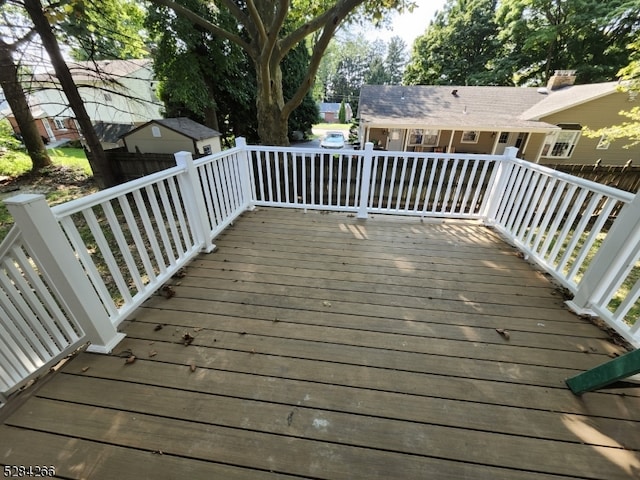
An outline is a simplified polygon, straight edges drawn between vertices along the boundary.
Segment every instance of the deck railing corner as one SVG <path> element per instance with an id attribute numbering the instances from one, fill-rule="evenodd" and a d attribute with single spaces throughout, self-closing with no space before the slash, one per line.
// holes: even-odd
<path id="1" fill-rule="evenodd" d="M 55 290 L 57 300 L 62 302 L 65 310 L 83 330 L 87 341 L 91 343 L 89 350 L 101 353 L 109 353 L 126 335 L 117 331 L 95 291 L 87 280 L 85 272 L 69 243 L 57 220 L 54 216 L 43 195 L 37 194 L 21 194 L 5 200 L 6 205 L 20 231 L 24 242 L 29 249 L 39 271 L 47 280 L 48 287 Z"/>

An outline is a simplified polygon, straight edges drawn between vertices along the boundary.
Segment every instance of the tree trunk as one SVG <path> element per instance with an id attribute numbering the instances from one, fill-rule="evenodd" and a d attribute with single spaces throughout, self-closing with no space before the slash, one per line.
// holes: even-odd
<path id="1" fill-rule="evenodd" d="M 40 0 L 24 0 L 24 7 L 32 20 L 53 65 L 57 77 L 75 115 L 84 136 L 86 144 L 90 153 L 88 157 L 95 181 L 100 188 L 105 188 L 117 184 L 115 174 L 105 155 L 80 95 L 66 63 L 62 55 L 56 38 L 44 13 Z"/>
<path id="2" fill-rule="evenodd" d="M 9 45 L 0 39 L 0 85 L 5 93 L 6 99 L 10 107 L 18 125 L 23 142 L 32 161 L 32 172 L 36 172 L 42 168 L 52 163 L 47 151 L 28 104 L 28 100 L 20 83 L 18 68 L 13 59 Z"/>
<path id="3" fill-rule="evenodd" d="M 257 75 L 257 91 L 256 100 L 258 123 L 258 135 L 262 144 L 266 145 L 289 146 L 288 131 L 288 116 L 283 114 L 284 100 L 282 86 L 282 78 L 280 66 L 278 65 L 267 74 L 263 73 L 258 65 L 256 69 Z"/>

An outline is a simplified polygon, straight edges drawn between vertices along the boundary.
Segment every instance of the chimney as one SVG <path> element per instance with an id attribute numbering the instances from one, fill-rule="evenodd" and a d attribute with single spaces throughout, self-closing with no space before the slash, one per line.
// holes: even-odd
<path id="1" fill-rule="evenodd" d="M 553 76 L 551 76 L 547 84 L 547 90 L 552 91 L 560 89 L 564 87 L 574 85 L 576 78 L 576 70 L 556 70 Z"/>

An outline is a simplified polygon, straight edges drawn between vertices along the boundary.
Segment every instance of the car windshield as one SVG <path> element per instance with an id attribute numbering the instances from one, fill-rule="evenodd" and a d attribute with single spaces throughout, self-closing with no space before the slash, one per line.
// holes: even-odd
<path id="1" fill-rule="evenodd" d="M 342 139 L 344 138 L 342 134 L 340 133 L 330 133 L 327 135 L 327 139 L 331 139 L 334 138 L 338 139 Z"/>

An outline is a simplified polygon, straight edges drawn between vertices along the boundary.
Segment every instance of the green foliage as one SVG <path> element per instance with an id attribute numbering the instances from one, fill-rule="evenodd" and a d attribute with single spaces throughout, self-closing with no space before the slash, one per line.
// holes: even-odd
<path id="1" fill-rule="evenodd" d="M 20 145 L 20 141 L 15 137 L 13 129 L 7 119 L 0 119 L 0 149 L 4 149 L 13 150 L 18 149 Z"/>
<path id="2" fill-rule="evenodd" d="M 64 32 L 65 41 L 71 46 L 71 54 L 74 59 L 82 61 L 89 60 L 122 59 L 143 58 L 147 56 L 143 27 L 144 17 L 144 11 L 139 3 L 132 0 L 70 0 L 60 5 L 61 13 L 57 26 Z"/>
<path id="3" fill-rule="evenodd" d="M 79 148 L 58 148 L 48 150 L 49 154 L 54 166 L 60 166 L 74 170 L 86 176 L 91 175 L 91 169 L 83 149 Z M 31 170 L 31 160 L 28 155 L 24 150 L 18 149 L 16 150 L 9 150 L 0 156 L 0 175 L 11 177 L 13 178 L 29 174 Z"/>
<path id="4" fill-rule="evenodd" d="M 352 120 L 352 122 L 349 128 L 348 139 L 349 144 L 353 144 L 359 141 L 359 120 L 355 115 Z"/>
<path id="5" fill-rule="evenodd" d="M 315 97 L 320 101 L 340 103 L 344 101 L 350 103 L 353 111 L 357 112 L 360 87 L 365 84 L 375 84 L 384 85 L 400 83 L 406 60 L 406 44 L 398 37 L 393 37 L 388 44 L 381 41 L 370 42 L 361 34 L 356 36 L 339 36 L 334 39 L 320 65 L 316 82 Z"/>
<path id="6" fill-rule="evenodd" d="M 447 0 L 444 9 L 438 13 L 423 35 L 416 40 L 404 81 L 409 84 L 502 85 L 544 85 L 555 70 L 577 70 L 577 83 L 589 83 L 613 80 L 620 68 L 628 63 L 627 45 L 636 37 L 640 27 L 640 0 L 503 0 Z"/>
<path id="7" fill-rule="evenodd" d="M 505 79 L 498 77 L 491 62 L 496 58 L 499 46 L 497 39 L 498 30 L 494 20 L 497 0 L 448 0 L 443 10 L 439 11 L 424 34 L 415 41 L 411 59 L 405 73 L 404 82 L 408 84 L 477 85 L 499 83 L 503 83 Z"/>
<path id="8" fill-rule="evenodd" d="M 298 87 L 303 80 L 308 68 L 310 55 L 305 42 L 300 42 L 296 47 L 289 52 L 283 61 L 282 65 L 283 81 L 283 93 L 285 101 L 295 94 Z M 319 120 L 319 110 L 317 105 L 312 96 L 311 91 L 308 91 L 300 105 L 293 111 L 288 120 L 288 137 L 292 140 L 295 136 L 295 132 L 301 132 L 306 139 L 313 128 L 311 127 Z"/>
<path id="9" fill-rule="evenodd" d="M 511 75 L 517 85 L 544 84 L 555 70 L 578 70 L 578 83 L 588 83 L 612 80 L 619 69 L 628 62 L 626 48 L 640 26 L 640 2 L 636 0 L 610 0 L 606 2 L 599 0 L 505 0 L 500 3 L 496 18 L 500 31 L 499 38 L 504 48 L 496 62 L 497 68 L 507 76 Z"/>
<path id="10" fill-rule="evenodd" d="M 625 140 L 628 142 L 623 148 L 629 148 L 640 145 L 640 107 L 635 106 L 626 111 L 620 111 L 619 114 L 627 119 L 616 125 L 596 130 L 586 129 L 582 132 L 585 136 L 595 138 L 603 137 L 605 141 Z M 640 39 L 628 46 L 631 51 L 630 63 L 618 72 L 627 81 L 620 86 L 621 91 L 626 92 L 630 95 L 640 96 Z"/>
<path id="11" fill-rule="evenodd" d="M 257 122 L 255 108 L 255 75 L 249 58 L 239 47 L 196 26 L 190 21 L 163 7 L 153 6 L 148 9 L 148 15 L 145 23 L 155 43 L 153 54 L 156 77 L 159 81 L 158 95 L 165 105 L 165 117 L 186 116 L 221 132 L 224 144 L 231 144 L 234 136 L 243 135 L 250 141 L 257 141 Z M 209 21 L 231 28 L 237 24 L 230 15 L 219 12 L 214 14 L 196 0 L 179 0 L 182 4 Z"/>
<path id="12" fill-rule="evenodd" d="M 346 109 L 344 100 L 343 100 L 340 105 L 339 112 L 338 110 L 338 115 L 339 123 L 346 123 Z"/>

